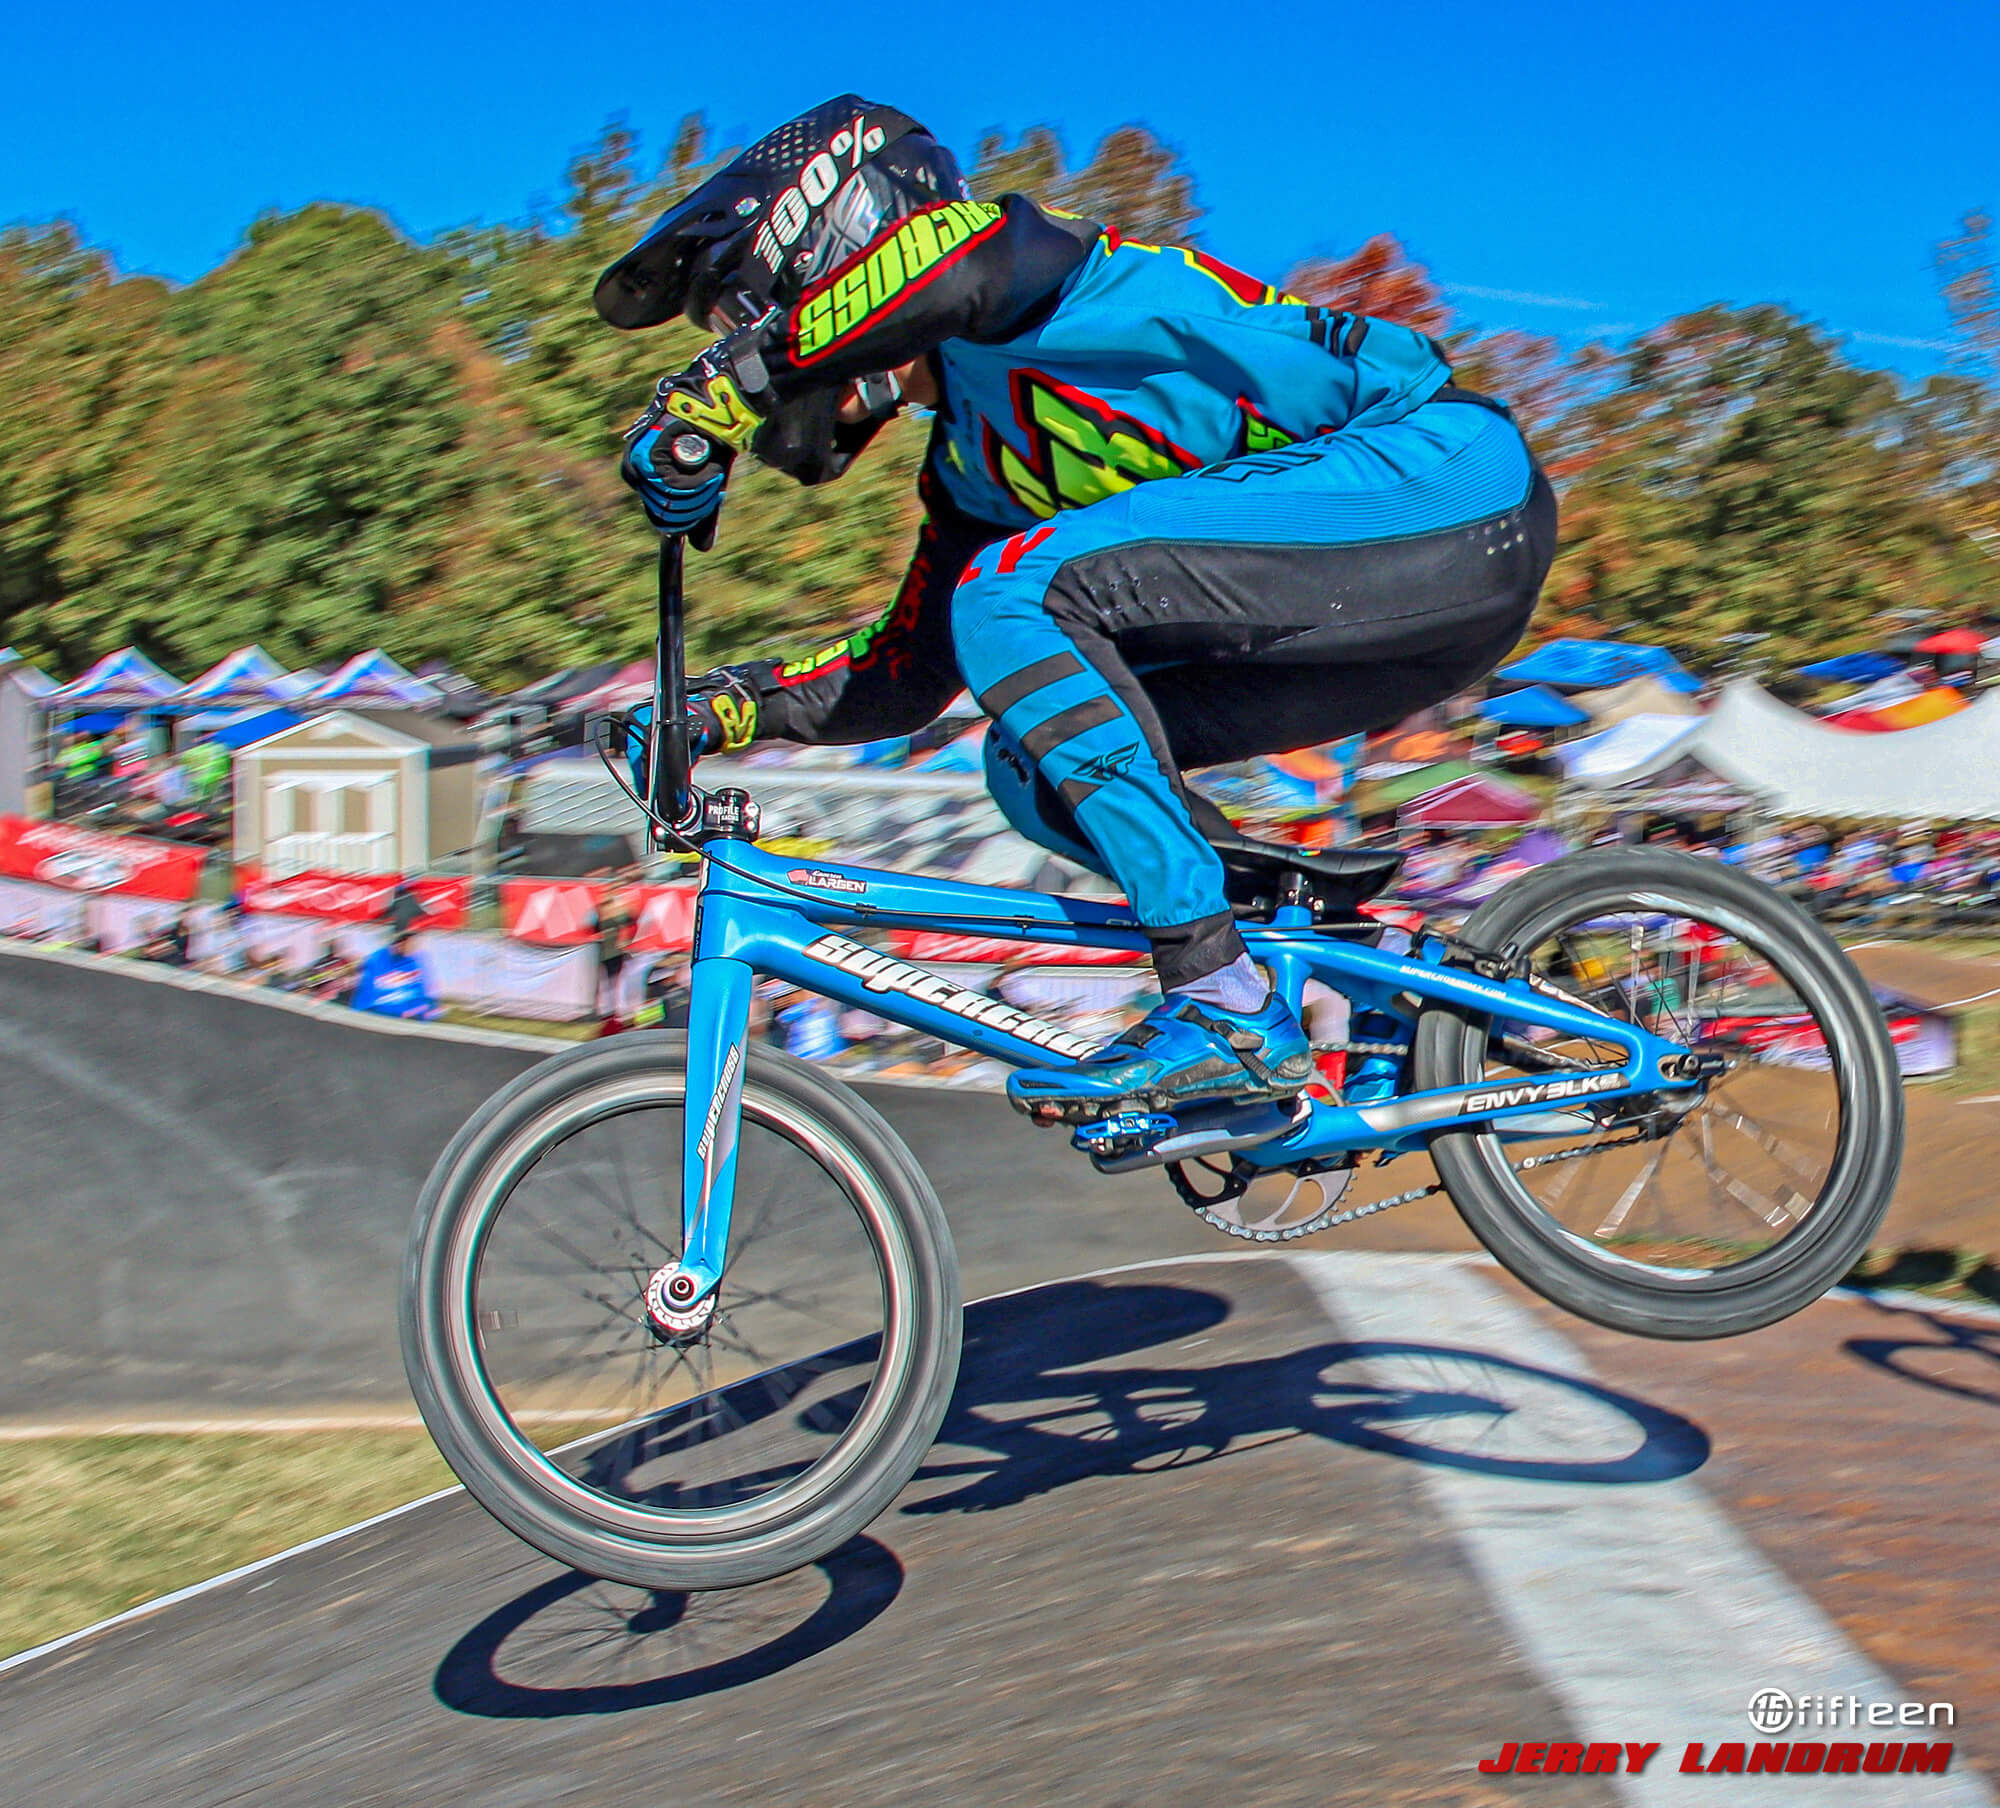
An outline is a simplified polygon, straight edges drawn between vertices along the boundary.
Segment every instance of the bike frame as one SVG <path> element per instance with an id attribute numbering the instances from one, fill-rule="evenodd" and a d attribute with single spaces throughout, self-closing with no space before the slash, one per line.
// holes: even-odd
<path id="1" fill-rule="evenodd" d="M 751 993 L 756 977 L 772 977 L 1016 1066 L 1062 1067 L 1090 1052 L 1092 1044 L 930 971 L 836 933 L 843 928 L 932 930 L 1009 941 L 1146 952 L 1148 941 L 1125 905 L 779 856 L 736 838 L 708 842 L 695 920 L 689 1026 L 682 1266 L 706 1293 L 719 1280 L 726 1261 Z M 1391 1020 L 1406 1042 L 1422 1002 L 1454 1003 L 1479 1016 L 1586 1037 L 1622 1050 L 1619 1066 L 1564 1073 L 1557 1079 L 1407 1092 L 1395 1090 L 1402 1057 L 1368 1057 L 1383 1097 L 1337 1105 L 1314 1099 L 1295 1130 L 1240 1154 L 1254 1167 L 1279 1170 L 1363 1150 L 1407 1153 L 1437 1130 L 1514 1125 L 1520 1134 L 1554 1134 L 1529 1123 L 1572 1100 L 1603 1101 L 1692 1085 L 1672 1072 L 1686 1048 L 1516 979 L 1493 981 L 1446 963 L 1446 944 L 1426 937 L 1408 954 L 1390 953 L 1313 925 L 1305 908 L 1284 908 L 1269 925 L 1244 924 L 1245 945 L 1296 1014 L 1309 977 L 1350 998 L 1356 1010 Z"/>
<path id="2" fill-rule="evenodd" d="M 837 933 L 841 928 L 932 930 L 1009 941 L 1148 952 L 1148 939 L 1124 903 L 1021 891 L 773 855 L 746 838 L 706 834 L 692 948 L 680 1269 L 697 1284 L 683 1309 L 713 1290 L 726 1268 L 753 981 L 767 975 L 1016 1066 L 1061 1067 L 1093 1052 L 1087 1040 Z M 1680 1071 L 1686 1048 L 1517 979 L 1491 980 L 1448 962 L 1448 945 L 1429 936 L 1404 955 L 1352 940 L 1352 926 L 1315 927 L 1308 908 L 1282 906 L 1267 924 L 1245 923 L 1244 942 L 1296 1016 L 1307 979 L 1317 979 L 1392 1030 L 1405 1050 L 1423 1003 L 1456 1004 L 1475 1016 L 1585 1037 L 1623 1051 L 1619 1066 L 1566 1072 L 1554 1079 L 1403 1092 L 1405 1054 L 1366 1053 L 1348 1070 L 1348 1104 L 1310 1100 L 1302 1120 L 1282 1137 L 1236 1153 L 1251 1166 L 1275 1172 L 1368 1150 L 1405 1154 L 1439 1130 L 1492 1127 L 1519 1137 L 1568 1134 L 1593 1122 L 1561 1111 L 1563 1104 L 1692 1087 L 1696 1079 Z M 673 536 L 662 542 L 655 688 L 646 798 L 639 801 L 665 839 L 683 843 L 703 811 L 691 787 L 683 667 L 683 541 Z"/>

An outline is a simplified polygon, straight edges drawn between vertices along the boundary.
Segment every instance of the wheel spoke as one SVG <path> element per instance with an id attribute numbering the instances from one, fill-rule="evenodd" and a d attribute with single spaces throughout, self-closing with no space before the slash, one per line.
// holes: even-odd
<path id="1" fill-rule="evenodd" d="M 1713 1273 L 1715 1262 L 1743 1260 L 1791 1234 L 1810 1213 L 1830 1174 L 1841 1121 L 1842 1097 L 1836 1072 L 1781 1062 L 1806 1039 L 1793 1020 L 1811 1024 L 1836 1063 L 1842 1058 L 1817 1014 L 1819 993 L 1777 955 L 1709 922 L 1698 908 L 1664 884 L 1618 902 L 1597 902 L 1520 940 L 1530 984 L 1541 994 L 1691 1046 L 1736 1050 L 1722 1075 L 1698 1082 L 1704 1095 L 1664 1094 L 1621 1100 L 1599 1139 L 1510 1162 L 1497 1135 L 1490 1136 L 1491 1172 L 1505 1172 L 1528 1208 L 1573 1231 L 1606 1259 L 1692 1273 Z M 1525 1033 L 1493 1036 L 1482 1071 L 1489 1078 L 1623 1064 L 1625 1051 L 1606 1039 L 1567 1034 L 1534 1041 Z M 1646 1143 L 1627 1159 L 1612 1152 Z"/>
<path id="2" fill-rule="evenodd" d="M 1663 1141 L 1646 1161 L 1640 1173 L 1623 1191 L 1594 1234 L 1601 1239 L 1617 1235 L 1634 1203 L 1653 1185 L 1667 1152 L 1667 1144 Z"/>
<path id="3" fill-rule="evenodd" d="M 1808 1186 L 1818 1187 L 1824 1175 L 1793 1158 L 1790 1146 L 1739 1106 L 1725 1108 L 1722 1117 L 1723 1121 L 1738 1129 L 1797 1180 Z"/>

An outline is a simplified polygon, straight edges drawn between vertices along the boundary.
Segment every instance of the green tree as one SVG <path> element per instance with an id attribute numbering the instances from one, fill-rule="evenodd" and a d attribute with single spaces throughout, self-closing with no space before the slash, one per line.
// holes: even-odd
<path id="1" fill-rule="evenodd" d="M 1775 305 L 1738 310 L 1715 307 L 1676 319 L 1643 336 L 1616 359 L 1604 392 L 1583 406 L 1579 428 L 1593 444 L 1593 459 L 1565 496 L 1565 544 L 1550 586 L 1550 607 L 1597 622 L 1602 631 L 1665 640 L 1700 657 L 1716 655 L 1726 634 L 1769 634 L 1772 654 L 1793 659 L 1871 635 L 1888 608 L 1951 605 L 1976 574 L 1951 517 L 1952 474 L 1938 459 L 1940 395 L 1910 399 L 1887 373 L 1854 369 L 1826 334 Z"/>
<path id="2" fill-rule="evenodd" d="M 333 660 L 377 643 L 409 662 L 438 656 L 497 686 L 650 645 L 655 539 L 615 472 L 621 434 L 662 374 L 684 365 L 704 336 L 684 321 L 633 334 L 606 329 L 589 304 L 596 276 L 661 210 L 731 155 L 691 111 L 655 163 L 617 121 L 570 162 L 561 200 L 543 215 L 415 243 L 369 209 L 320 205 L 258 220 L 226 263 L 184 288 L 123 276 L 66 221 L 0 230 L 0 640 L 69 671 L 127 640 L 184 674 L 251 639 L 296 662 Z M 2000 368 L 1990 223 L 1976 214 L 1939 254 L 1941 279 L 1967 350 L 1961 368 L 1913 389 L 1848 364 L 1828 336 L 1776 308 L 1709 309 L 1666 324 L 1619 352 L 1478 329 L 1455 319 L 1439 287 L 1390 234 L 1292 272 L 1289 287 L 1314 301 L 1405 321 L 1442 339 L 1461 381 L 1508 400 L 1564 496 L 1564 545 L 1542 613 L 1549 630 L 1659 636 L 1698 656 L 1732 630 L 1768 632 L 1788 654 L 1868 637 L 1882 608 L 1993 606 L 2000 563 L 1979 550 L 2000 532 Z M 694 658 L 805 650 L 884 610 L 907 560 L 925 422 L 896 422 L 840 484 L 808 490 L 739 459 L 719 547 L 690 568 Z M 1134 124 L 1111 131 L 1077 169 L 1049 126 L 984 139 L 973 170 L 978 193 L 1026 192 L 1152 243 L 1191 243 L 1202 216 L 1191 174 L 1150 130 Z"/>
<path id="3" fill-rule="evenodd" d="M 1084 166 L 1071 170 L 1058 132 L 1046 125 L 1030 127 L 1010 147 L 1003 133 L 992 132 L 981 140 L 969 180 L 976 195 L 985 200 L 1013 191 L 1115 228 L 1126 237 L 1147 244 L 1197 245 L 1204 210 L 1196 202 L 1194 181 L 1174 151 L 1141 124 L 1126 124 L 1107 133 Z"/>

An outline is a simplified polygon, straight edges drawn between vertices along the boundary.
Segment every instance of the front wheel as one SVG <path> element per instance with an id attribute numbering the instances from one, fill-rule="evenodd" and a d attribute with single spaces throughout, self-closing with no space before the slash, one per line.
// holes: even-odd
<path id="1" fill-rule="evenodd" d="M 686 1080 L 684 1035 L 636 1032 L 539 1064 L 488 1101 L 442 1154 L 423 1193 L 406 1263 L 402 1317 L 405 1368 L 427 1426 L 459 1479 L 494 1517 L 545 1554 L 599 1578 L 655 1589 L 721 1589 L 765 1580 L 825 1557 L 880 1513 L 922 1461 L 949 1402 L 962 1337 L 957 1265 L 948 1227 L 928 1180 L 890 1126 L 848 1089 L 773 1051 L 753 1049 L 744 1086 L 732 1237 L 712 1316 L 695 1333 L 666 1331 L 647 1308 L 648 1283 L 681 1254 L 681 1177 Z"/>
<path id="2" fill-rule="evenodd" d="M 1670 1339 L 1720 1338 L 1773 1323 L 1819 1298 L 1859 1260 L 1889 1204 L 1901 1163 L 1903 1104 L 1896 1057 L 1881 1011 L 1840 948 L 1798 908 L 1755 880 L 1707 859 L 1650 850 L 1605 850 L 1555 861 L 1503 888 L 1464 924 L 1462 939 L 1487 951 L 1515 950 L 1530 984 L 1722 1059 L 1719 1074 L 1692 1090 L 1653 1093 L 1500 1127 L 1439 1133 L 1430 1143 L 1439 1176 L 1467 1224 L 1504 1267 L 1545 1297 L 1575 1314 L 1630 1333 Z M 1413 1078 L 1422 1090 L 1623 1065 L 1618 1046 L 1431 1005 L 1419 1016 Z"/>

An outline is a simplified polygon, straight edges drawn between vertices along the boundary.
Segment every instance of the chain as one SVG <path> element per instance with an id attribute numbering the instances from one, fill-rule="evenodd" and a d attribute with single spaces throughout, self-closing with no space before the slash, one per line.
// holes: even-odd
<path id="1" fill-rule="evenodd" d="M 1444 1182 L 1436 1181 L 1424 1186 L 1332 1214 L 1308 1226 L 1311 1234 L 1343 1225 L 1445 1192 Z M 1643 1134 L 1635 1134 L 1610 1142 L 1582 1144 L 1532 1157 L 1511 1165 L 1516 1173 L 1601 1153 L 1647 1140 Z"/>
<path id="2" fill-rule="evenodd" d="M 1519 1163 L 1511 1164 L 1516 1172 L 1524 1172 L 1540 1167 L 1601 1153 L 1648 1140 L 1642 1131 L 1613 1141 L 1578 1145 L 1532 1157 Z"/>

